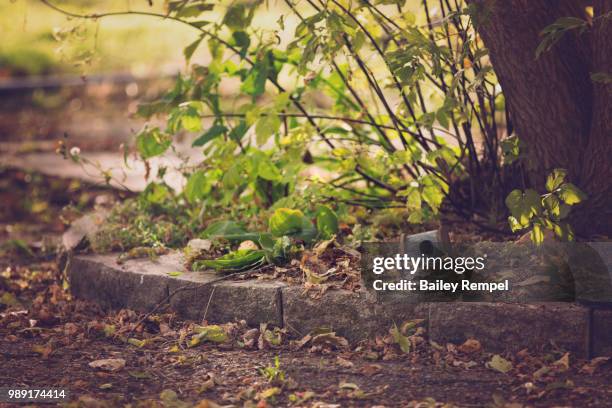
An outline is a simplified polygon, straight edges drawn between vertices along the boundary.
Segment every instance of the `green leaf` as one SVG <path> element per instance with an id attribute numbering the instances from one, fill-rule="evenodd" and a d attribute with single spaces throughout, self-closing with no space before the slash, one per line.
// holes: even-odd
<path id="1" fill-rule="evenodd" d="M 288 236 L 300 233 L 304 229 L 305 221 L 309 224 L 310 222 L 306 219 L 301 211 L 287 208 L 278 208 L 270 218 L 269 223 L 269 231 L 275 236 L 279 237 L 287 235 Z"/>
<path id="2" fill-rule="evenodd" d="M 209 238 L 222 237 L 228 235 L 232 235 L 246 233 L 246 231 L 243 226 L 238 223 L 234 221 L 218 221 L 211 224 L 205 229 L 201 235 L 202 238 Z"/>
<path id="3" fill-rule="evenodd" d="M 254 97 L 258 96 L 263 94 L 265 90 L 265 86 L 268 76 L 270 68 L 268 64 L 267 60 L 264 56 L 264 59 L 256 62 L 249 72 L 247 76 L 241 86 L 241 91 L 245 93 Z"/>
<path id="4" fill-rule="evenodd" d="M 154 204 L 161 204 L 170 197 L 171 193 L 170 189 L 164 184 L 150 182 L 142 193 L 142 197 L 146 202 Z"/>
<path id="5" fill-rule="evenodd" d="M 558 196 L 559 194 L 560 199 L 568 205 L 572 205 L 577 204 L 586 199 L 586 195 L 577 187 L 571 183 L 564 183 L 559 189 Z"/>
<path id="6" fill-rule="evenodd" d="M 222 182 L 224 187 L 228 189 L 234 188 L 240 185 L 245 181 L 243 176 L 244 170 L 244 166 L 242 162 L 236 162 L 227 170 L 223 176 Z"/>
<path id="7" fill-rule="evenodd" d="M 268 140 L 271 136 L 278 132 L 281 125 L 281 121 L 277 115 L 270 114 L 261 117 L 257 122 L 255 127 L 256 139 L 258 146 L 263 146 Z"/>
<path id="8" fill-rule="evenodd" d="M 502 152 L 504 159 L 504 164 L 511 164 L 520 157 L 520 141 L 518 137 L 514 136 L 511 136 L 501 141 L 501 146 Z"/>
<path id="9" fill-rule="evenodd" d="M 543 202 L 544 206 L 549 213 L 553 215 L 558 217 L 560 215 L 561 209 L 561 203 L 557 196 L 553 194 L 551 194 L 546 196 L 543 200 Z"/>
<path id="10" fill-rule="evenodd" d="M 249 22 L 248 17 L 246 13 L 246 8 L 245 4 L 241 3 L 235 3 L 228 8 L 223 20 L 223 24 L 230 28 L 232 30 L 239 30 L 243 29 L 248 26 Z"/>
<path id="11" fill-rule="evenodd" d="M 320 206 L 317 211 L 316 222 L 317 230 L 322 239 L 328 239 L 333 235 L 337 234 L 338 230 L 338 220 L 337 216 L 333 210 L 326 206 Z"/>
<path id="12" fill-rule="evenodd" d="M 533 228 L 530 234 L 531 241 L 535 244 L 537 245 L 541 245 L 544 240 L 544 235 L 542 227 L 539 223 L 534 223 Z"/>
<path id="13" fill-rule="evenodd" d="M 421 209 L 421 202 L 422 204 L 421 194 L 417 187 L 411 186 L 404 190 L 399 193 L 398 196 L 402 196 L 406 197 L 406 205 L 408 209 L 417 210 Z"/>
<path id="14" fill-rule="evenodd" d="M 181 122 L 182 126 L 186 131 L 191 132 L 197 132 L 201 131 L 202 127 L 202 122 L 200 114 L 196 108 L 190 106 L 182 113 L 181 118 Z"/>
<path id="15" fill-rule="evenodd" d="M 423 188 L 422 194 L 422 198 L 431 208 L 436 214 L 444 198 L 444 193 L 443 195 L 442 189 L 437 186 L 427 186 Z"/>
<path id="16" fill-rule="evenodd" d="M 410 351 L 410 347 L 411 345 L 410 340 L 407 336 L 403 335 L 399 329 L 396 324 L 394 324 L 391 330 L 391 334 L 396 344 L 398 344 L 400 348 L 403 353 L 409 353 Z"/>
<path id="17" fill-rule="evenodd" d="M 215 6 L 212 4 L 208 4 L 201 2 L 197 4 L 193 5 L 186 6 L 186 2 L 182 1 L 178 7 L 178 11 L 176 14 L 176 18 L 187 18 L 196 17 L 203 13 L 203 12 L 212 10 Z"/>
<path id="18" fill-rule="evenodd" d="M 265 262 L 265 251 L 261 250 L 245 249 L 238 249 L 214 260 L 195 261 L 193 265 L 194 270 L 198 270 L 204 267 L 212 268 L 218 271 L 239 271 L 252 269 L 261 265 Z"/>
<path id="19" fill-rule="evenodd" d="M 250 39 L 248 35 L 243 31 L 237 31 L 232 34 L 232 35 L 235 45 L 239 48 L 240 52 L 240 56 L 244 59 L 248 51 L 248 49 L 250 45 Z"/>
<path id="20" fill-rule="evenodd" d="M 567 172 L 565 169 L 554 169 L 548 176 L 545 184 L 547 191 L 552 192 L 558 188 L 564 183 Z"/>
<path id="21" fill-rule="evenodd" d="M 505 202 L 507 207 L 512 211 L 519 208 L 521 204 L 523 195 L 521 190 L 515 189 L 507 196 Z"/>
<path id="22" fill-rule="evenodd" d="M 200 36 L 199 38 L 190 44 L 185 48 L 183 52 L 186 61 L 188 64 L 190 60 L 196 50 L 202 41 L 204 37 Z"/>
<path id="23" fill-rule="evenodd" d="M 540 196 L 535 190 L 529 189 L 524 192 L 517 190 L 513 190 L 507 197 L 505 201 L 506 205 L 509 209 L 512 215 L 517 221 L 519 225 L 524 226 L 528 225 L 533 215 L 538 214 L 542 208 Z"/>
<path id="24" fill-rule="evenodd" d="M 210 21 L 200 20 L 202 21 L 199 21 L 189 22 L 189 26 L 190 25 L 197 28 L 201 28 L 211 23 Z"/>
<path id="25" fill-rule="evenodd" d="M 277 181 L 281 180 L 282 176 L 279 170 L 276 166 L 265 154 L 261 153 L 261 154 L 253 156 L 257 173 L 258 176 L 266 180 L 273 181 Z"/>
<path id="26" fill-rule="evenodd" d="M 206 175 L 203 170 L 199 170 L 191 174 L 183 191 L 187 200 L 191 203 L 194 203 L 195 201 L 203 199 L 210 191 L 210 185 L 208 184 Z"/>
<path id="27" fill-rule="evenodd" d="M 564 222 L 561 223 L 553 225 L 553 230 L 555 234 L 556 235 L 563 240 L 568 241 L 573 241 L 574 237 L 574 233 L 570 225 Z"/>
<path id="28" fill-rule="evenodd" d="M 136 139 L 136 147 L 142 158 L 146 160 L 146 159 L 163 154 L 169 147 L 171 143 L 171 139 L 169 135 L 163 133 L 157 128 L 150 129 L 146 128 L 139 133 Z"/>
<path id="29" fill-rule="evenodd" d="M 515 232 L 525 228 L 527 227 L 521 224 L 514 216 L 509 216 L 508 219 L 509 224 L 512 232 Z"/>
<path id="30" fill-rule="evenodd" d="M 407 219 L 408 222 L 412 224 L 418 224 L 422 222 L 423 218 L 423 212 L 420 210 L 415 210 L 410 213 Z"/>
<path id="31" fill-rule="evenodd" d="M 243 120 L 241 120 L 238 125 L 233 128 L 230 132 L 229 135 L 230 139 L 235 140 L 233 141 L 239 142 L 244 136 L 247 132 L 249 128 L 248 124 Z"/>
<path id="32" fill-rule="evenodd" d="M 221 326 L 215 325 L 209 325 L 207 326 L 196 326 L 194 329 L 195 334 L 191 339 L 188 346 L 192 347 L 196 346 L 203 342 L 225 343 L 230 339 Z"/>
<path id="33" fill-rule="evenodd" d="M 202 146 L 214 139 L 224 134 L 227 130 L 226 126 L 218 125 L 213 125 L 211 128 L 195 140 L 192 144 L 193 147 L 197 147 Z"/>

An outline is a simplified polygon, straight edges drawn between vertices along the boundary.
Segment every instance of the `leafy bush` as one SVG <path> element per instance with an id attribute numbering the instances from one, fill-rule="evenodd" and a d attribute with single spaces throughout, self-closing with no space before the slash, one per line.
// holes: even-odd
<path id="1" fill-rule="evenodd" d="M 472 222 L 476 216 L 493 224 L 507 213 L 503 203 L 519 165 L 512 159 L 518 152 L 518 139 L 513 137 L 503 95 L 482 42 L 474 29 L 474 21 L 480 17 L 479 10 L 460 1 L 439 1 L 433 9 L 426 0 L 419 10 L 402 0 L 352 1 L 327 0 L 285 1 L 286 11 L 279 12 L 276 25 L 257 26 L 255 17 L 269 6 L 266 1 L 215 3 L 205 0 L 169 0 L 166 13 L 128 11 L 124 14 L 147 14 L 192 27 L 200 36 L 183 50 L 189 69 L 162 98 L 140 105 L 139 114 L 145 118 L 166 117 L 166 127 L 148 125 L 136 136 L 136 148 L 145 162 L 172 149 L 178 135 L 186 134 L 203 153 L 201 163 L 181 167 L 187 183 L 183 191 L 172 196 L 199 225 L 207 225 L 219 217 L 258 224 L 248 230 L 264 230 L 262 221 L 269 217 L 270 232 L 276 236 L 294 235 L 316 230 L 309 221 L 315 218 L 320 237 L 329 237 L 339 229 L 331 208 L 320 210 L 322 204 L 332 205 L 342 217 L 348 206 L 398 213 L 411 224 L 436 219 L 442 206 Z M 173 194 L 163 185 L 163 171 L 142 196 L 154 208 L 158 197 Z M 239 83 L 238 96 L 229 99 L 221 89 L 230 82 Z M 198 50 L 207 48 L 211 60 L 204 65 L 199 64 Z M 527 221 L 515 218 L 522 227 L 542 224 L 531 218 Z M 512 210 L 519 193 L 513 192 L 507 202 Z"/>

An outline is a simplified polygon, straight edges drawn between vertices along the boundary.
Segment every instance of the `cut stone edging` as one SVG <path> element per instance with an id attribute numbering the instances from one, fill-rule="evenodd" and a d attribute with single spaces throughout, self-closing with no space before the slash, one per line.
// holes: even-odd
<path id="1" fill-rule="evenodd" d="M 394 323 L 400 324 L 408 319 L 426 319 L 430 340 L 443 344 L 449 341 L 459 343 L 470 337 L 478 339 L 486 349 L 493 351 L 529 349 L 536 350 L 552 343 L 585 357 L 588 349 L 588 308 L 571 303 L 555 302 L 528 304 L 469 302 L 450 302 L 418 303 L 411 299 L 378 302 L 371 293 L 332 290 L 317 298 L 309 297 L 301 286 L 290 286 L 281 282 L 261 280 L 228 281 L 212 282 L 220 277 L 214 271 L 194 272 L 186 271 L 181 254 L 174 251 L 155 260 L 145 259 L 129 260 L 121 264 L 117 263 L 117 255 L 74 255 L 67 266 L 72 293 L 77 297 L 94 301 L 106 308 L 129 308 L 146 313 L 169 299 L 169 309 L 186 319 L 219 323 L 242 320 L 253 326 L 265 323 L 283 327 L 298 335 L 304 335 L 317 328 L 328 327 L 353 342 L 386 333 Z M 597 311 L 592 314 L 593 354 L 612 354 L 612 311 Z M 180 276 L 171 276 L 171 272 L 181 272 Z"/>

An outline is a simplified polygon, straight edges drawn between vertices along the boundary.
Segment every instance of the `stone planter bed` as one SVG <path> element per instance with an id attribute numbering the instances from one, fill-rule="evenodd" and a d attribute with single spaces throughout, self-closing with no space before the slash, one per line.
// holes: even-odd
<path id="1" fill-rule="evenodd" d="M 527 347 L 535 351 L 553 343 L 580 356 L 612 354 L 612 310 L 591 309 L 574 303 L 552 302 L 533 304 L 470 302 L 452 302 L 418 303 L 408 297 L 378 303 L 370 293 L 333 290 L 326 292 L 322 297 L 314 299 L 305 294 L 302 286 L 291 286 L 282 282 L 259 280 L 234 280 L 216 281 L 220 276 L 212 271 L 191 272 L 184 269 L 181 253 L 174 252 L 162 256 L 155 260 L 139 259 L 117 263 L 117 255 L 72 255 L 67 266 L 72 292 L 76 297 L 93 301 L 107 308 L 129 308 L 143 312 L 149 312 L 161 304 L 182 318 L 218 323 L 242 320 L 253 326 L 266 323 L 286 328 L 298 337 L 320 327 L 330 327 L 340 335 L 354 342 L 385 333 L 392 325 L 410 319 L 425 319 L 430 340 L 440 343 L 452 342 L 459 343 L 470 337 L 480 340 L 484 347 L 492 351 L 517 350 Z"/>

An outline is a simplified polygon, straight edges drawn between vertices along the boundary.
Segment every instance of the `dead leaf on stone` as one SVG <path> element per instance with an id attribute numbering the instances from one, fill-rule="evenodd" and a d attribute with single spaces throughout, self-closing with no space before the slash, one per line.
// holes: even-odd
<path id="1" fill-rule="evenodd" d="M 514 285 L 514 286 L 519 287 L 529 286 L 542 283 L 548 283 L 550 282 L 550 278 L 549 276 L 541 275 L 534 275 L 536 276 L 529 277 L 529 278 L 515 284 Z"/>
<path id="2" fill-rule="evenodd" d="M 492 358 L 486 365 L 489 368 L 502 373 L 508 373 L 513 367 L 513 363 L 496 354 Z"/>
<path id="3" fill-rule="evenodd" d="M 96 369 L 99 369 L 105 371 L 111 372 L 115 372 L 120 370 L 124 368 L 126 364 L 126 360 L 119 358 L 111 358 L 109 359 L 102 359 L 93 361 L 89 363 L 89 367 Z"/>

